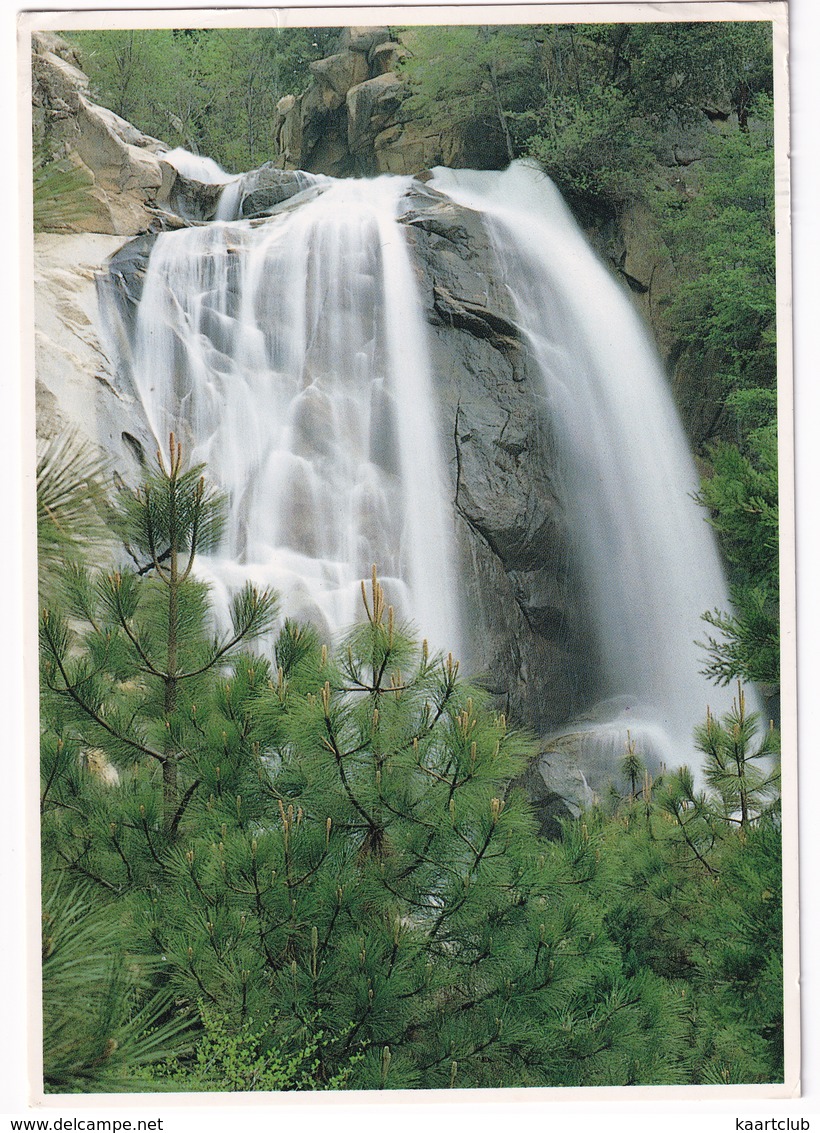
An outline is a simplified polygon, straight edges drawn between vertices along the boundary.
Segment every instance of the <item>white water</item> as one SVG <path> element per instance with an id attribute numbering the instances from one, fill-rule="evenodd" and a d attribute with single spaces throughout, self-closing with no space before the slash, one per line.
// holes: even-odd
<path id="1" fill-rule="evenodd" d="M 437 647 L 459 650 L 460 631 L 450 506 L 437 436 L 424 324 L 406 241 L 395 216 L 410 179 L 381 178 L 368 182 L 315 179 L 303 203 L 261 223 L 222 221 L 161 235 L 152 249 L 139 308 L 133 350 L 133 378 L 154 436 L 164 449 L 170 430 L 185 440 L 191 460 L 207 462 L 209 476 L 230 493 L 230 522 L 223 548 L 199 564 L 219 595 L 249 579 L 278 589 L 286 616 L 309 619 L 332 634 L 361 617 L 360 583 L 376 563 L 389 600 Z"/>
<path id="2" fill-rule="evenodd" d="M 720 715 L 731 707 L 731 695 L 700 676 L 705 656 L 694 642 L 704 639 L 703 611 L 730 606 L 712 530 L 692 496 L 699 486 L 696 471 L 657 354 L 627 295 L 595 256 L 550 180 L 534 168 L 517 162 L 504 173 L 437 170 L 431 185 L 457 202 L 481 211 L 495 244 L 501 275 L 515 300 L 519 321 L 541 373 L 562 456 L 567 500 L 597 631 L 605 684 L 599 705 L 588 723 L 578 722 L 581 765 L 617 766 L 629 733 L 650 763 L 697 764 L 692 741 L 693 728 L 705 720 L 707 704 Z"/>
<path id="3" fill-rule="evenodd" d="M 192 153 L 181 146 L 161 154 L 162 159 L 172 166 L 184 177 L 207 184 L 224 184 L 234 180 L 235 176 L 224 171 L 212 158 Z"/>
<path id="4" fill-rule="evenodd" d="M 234 220 L 254 173 L 231 179 L 207 159 L 177 154 L 181 172 L 226 185 L 215 222 L 159 236 L 149 259 L 133 346 L 133 378 L 155 438 L 163 448 L 171 429 L 185 440 L 192 460 L 206 462 L 210 476 L 230 493 L 230 522 L 225 544 L 199 565 L 221 598 L 248 579 L 278 589 L 286 616 L 310 619 L 331 636 L 361 616 L 359 584 L 376 562 L 390 600 L 434 645 L 459 653 L 462 641 L 450 495 L 435 430 L 437 420 L 423 318 L 404 229 L 396 220 L 410 178 L 336 181 L 303 173 L 303 191 L 262 222 Z M 691 735 L 707 711 L 727 712 L 731 697 L 702 678 L 702 612 L 729 604 L 713 536 L 692 496 L 698 481 L 658 358 L 627 296 L 595 257 L 548 178 L 518 163 L 504 173 L 437 170 L 431 186 L 483 214 L 543 386 L 562 456 L 564 484 L 603 674 L 600 701 L 587 718 L 567 724 L 582 767 L 613 773 L 630 735 L 648 762 L 697 765 Z"/>

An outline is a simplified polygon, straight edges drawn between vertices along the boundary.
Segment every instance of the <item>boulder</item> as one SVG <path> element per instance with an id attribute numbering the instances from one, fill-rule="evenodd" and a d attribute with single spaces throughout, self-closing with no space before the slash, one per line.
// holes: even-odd
<path id="1" fill-rule="evenodd" d="M 595 802 L 595 796 L 583 773 L 566 753 L 547 751 L 531 761 L 525 773 L 513 784 L 525 790 L 539 820 L 539 835 L 556 840 L 561 837 L 563 821 L 577 818 Z"/>
<path id="2" fill-rule="evenodd" d="M 381 43 L 372 49 L 369 55 L 370 70 L 374 77 L 384 74 L 394 72 L 401 60 L 407 56 L 407 50 L 401 44 L 391 41 Z"/>
<path id="3" fill-rule="evenodd" d="M 327 104 L 321 84 L 313 84 L 300 100 L 299 147 L 291 154 L 292 160 L 287 163 L 289 168 L 297 167 L 309 172 L 320 172 L 332 176 L 350 176 L 354 170 L 354 164 L 348 148 L 346 103 L 343 97 L 332 110 Z"/>
<path id="4" fill-rule="evenodd" d="M 509 160 L 499 129 L 480 120 L 457 126 L 433 126 L 413 118 L 404 105 L 410 89 L 396 70 L 407 49 L 392 39 L 388 28 L 349 28 L 342 31 L 335 54 L 310 64 L 311 84 L 301 96 L 287 96 L 279 101 L 273 131 L 277 149 L 275 164 L 281 168 L 298 169 L 335 176 L 372 175 L 379 173 L 416 174 L 435 164 L 483 169 L 504 168 Z"/>
<path id="5" fill-rule="evenodd" d="M 241 201 L 238 211 L 239 217 L 248 218 L 266 214 L 305 189 L 305 179 L 300 172 L 280 169 L 270 163 L 242 178 Z"/>
<path id="6" fill-rule="evenodd" d="M 320 104 L 327 111 L 336 110 L 342 105 L 349 90 L 369 77 L 369 70 L 366 59 L 359 53 L 351 51 L 346 51 L 311 63 L 309 67 L 319 94 Z"/>
<path id="7" fill-rule="evenodd" d="M 386 27 L 365 27 L 347 27 L 342 29 L 338 42 L 338 50 L 342 51 L 347 50 L 360 53 L 367 54 L 381 44 L 391 39 L 390 29 Z"/>
<path id="8" fill-rule="evenodd" d="M 213 220 L 224 185 L 220 184 L 202 182 L 185 176 L 167 162 L 161 161 L 161 168 L 163 179 L 156 198 L 158 204 L 167 204 L 168 208 L 183 222 Z"/>
<path id="9" fill-rule="evenodd" d="M 395 116 L 406 93 L 406 89 L 394 73 L 388 72 L 354 86 L 349 91 L 346 98 L 347 108 L 347 142 L 352 155 L 361 155 L 366 151 L 372 152 L 374 135 L 380 133 Z"/>
<path id="10" fill-rule="evenodd" d="M 77 211 L 69 226 L 73 231 L 86 231 L 117 235 L 134 235 L 146 230 L 155 220 L 154 206 L 163 181 L 159 155 L 166 147 L 156 139 L 150 138 L 110 111 L 95 104 L 88 98 L 88 79 L 72 61 L 73 55 L 60 47 L 59 37 L 33 36 L 34 51 L 32 66 L 35 146 L 44 143 L 49 154 L 61 157 L 87 174 L 87 207 Z"/>

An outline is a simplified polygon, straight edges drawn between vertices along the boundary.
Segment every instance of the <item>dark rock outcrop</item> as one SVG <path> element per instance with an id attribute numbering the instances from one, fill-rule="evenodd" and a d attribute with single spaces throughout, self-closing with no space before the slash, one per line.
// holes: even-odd
<path id="1" fill-rule="evenodd" d="M 576 818 L 594 803 L 595 796 L 584 774 L 570 757 L 559 751 L 545 751 L 531 761 L 525 772 L 514 784 L 526 791 L 539 822 L 539 834 L 548 838 L 559 839 L 561 835 L 563 821 Z"/>
<path id="2" fill-rule="evenodd" d="M 472 627 L 471 666 L 510 710 L 539 730 L 547 729 L 587 704 L 594 679 L 594 657 L 573 561 L 574 550 L 558 480 L 544 390 L 516 328 L 509 295 L 494 276 L 494 257 L 481 217 L 417 182 L 404 219 L 414 252 L 427 319 L 431 327 L 431 351 L 451 479 L 461 559 L 466 623 Z"/>

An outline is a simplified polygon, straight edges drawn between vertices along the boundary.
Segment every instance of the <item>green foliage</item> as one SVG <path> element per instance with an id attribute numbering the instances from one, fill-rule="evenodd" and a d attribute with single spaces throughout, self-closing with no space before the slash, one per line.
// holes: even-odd
<path id="1" fill-rule="evenodd" d="M 612 815 L 598 814 L 566 827 L 560 842 L 539 842 L 528 803 L 508 785 L 533 749 L 459 679 L 457 663 L 415 644 L 395 622 L 374 573 L 363 621 L 332 655 L 311 630 L 284 624 L 271 662 L 236 653 L 226 674 L 209 669 L 210 687 L 186 709 L 198 738 L 182 747 L 197 769 L 175 829 L 166 828 L 162 790 L 137 752 L 112 783 L 84 759 L 80 715 L 65 711 L 66 698 L 46 696 L 42 805 L 45 860 L 94 884 L 100 908 L 141 956 L 163 958 L 150 966 L 156 994 L 172 996 L 179 1021 L 200 1021 L 201 1031 L 163 1064 L 134 1075 L 129 1088 L 214 1089 L 377 1089 L 662 1083 L 776 1075 L 779 1034 L 769 1001 L 777 992 L 775 879 L 768 873 L 757 906 L 745 891 L 765 863 L 742 862 L 737 838 L 755 838 L 767 786 L 749 769 L 773 747 L 769 741 L 751 751 L 753 720 L 708 721 L 702 737 L 714 790 L 701 797 L 684 772 L 654 794 L 634 747 L 625 758 L 631 793 Z M 155 582 L 135 574 L 130 590 L 108 590 L 120 628 L 136 626 L 137 592 Z M 737 1004 L 726 974 L 742 968 L 746 981 L 764 980 L 768 999 L 752 1012 Z M 119 685 L 99 718 L 119 733 L 126 690 Z M 710 970 L 706 944 L 721 923 L 720 980 Z M 82 1060 L 82 1038 L 65 1031 L 68 1056 Z M 766 923 L 765 956 L 753 949 L 751 932 Z M 55 630 L 45 644 L 48 658 L 66 655 Z M 730 931 L 714 906 L 727 901 L 738 926 Z M 727 1057 L 733 1036 L 747 1052 L 742 1060 Z M 144 1031 L 141 1015 L 131 1014 L 134 1043 Z M 735 879 L 731 893 L 721 888 L 728 861 Z M 76 620 L 89 598 L 77 582 Z M 106 647 L 100 655 L 109 665 L 116 650 Z"/>
<path id="2" fill-rule="evenodd" d="M 563 191 L 576 201 L 608 210 L 645 195 L 654 178 L 654 159 L 669 123 L 687 124 L 703 118 L 704 108 L 730 103 L 745 128 L 755 96 L 771 93 L 771 28 L 765 24 L 723 22 L 716 24 L 673 23 L 424 28 L 403 30 L 402 37 L 411 50 L 403 68 L 413 88 L 408 111 L 431 123 L 446 121 L 461 129 L 473 122 L 495 125 L 504 136 L 508 157 L 535 157 Z"/>
<path id="3" fill-rule="evenodd" d="M 527 140 L 527 151 L 572 198 L 584 202 L 593 201 L 619 204 L 641 196 L 652 169 L 652 153 L 649 133 L 641 120 L 637 119 L 631 100 L 615 86 L 592 85 L 580 94 L 572 90 L 554 99 L 527 118 L 534 121 L 535 128 Z"/>
<path id="4" fill-rule="evenodd" d="M 709 659 L 706 672 L 721 684 L 743 677 L 776 688 L 779 684 L 779 576 L 778 459 L 776 429 L 773 424 L 751 434 L 746 456 L 734 445 L 720 444 L 712 451 L 713 474 L 702 482 L 699 502 L 710 509 L 710 521 L 719 533 L 729 565 L 733 612 L 715 610 L 705 615 L 705 620 L 721 632 L 721 637 L 709 637 L 706 643 Z"/>
<path id="5" fill-rule="evenodd" d="M 773 113 L 771 100 L 760 95 L 753 104 L 754 121 L 746 131 L 730 130 L 710 136 L 700 169 L 697 192 L 685 198 L 671 193 L 666 199 L 665 235 L 682 279 L 668 314 L 692 367 L 710 362 L 722 387 L 721 396 L 734 416 L 738 439 L 743 442 L 749 432 L 770 422 L 775 408 L 773 396 L 776 375 L 774 182 L 773 177 Z"/>
<path id="6" fill-rule="evenodd" d="M 652 23 L 629 25 L 625 42 L 620 42 L 617 64 L 618 81 L 640 99 L 648 113 L 661 123 L 670 114 L 681 122 L 696 120 L 705 107 L 730 104 L 744 126 L 751 100 L 758 94 L 772 94 L 772 32 L 770 24 L 748 22 Z M 605 34 L 617 45 L 623 33 L 611 28 Z"/>
<path id="7" fill-rule="evenodd" d="M 707 470 L 697 499 L 708 509 L 728 564 L 732 609 L 707 612 L 704 619 L 720 633 L 707 637 L 707 675 L 724 684 L 739 678 L 759 681 L 774 691 L 779 685 L 779 565 L 776 400 L 775 249 L 773 158 L 773 113 L 771 99 L 761 94 L 747 101 L 749 116 L 746 130 L 725 130 L 709 137 L 698 176 L 697 191 L 684 196 L 669 192 L 663 197 L 663 231 L 682 280 L 664 318 L 681 345 L 679 362 L 693 371 L 715 372 L 713 430 L 720 439 L 705 452 Z"/>
<path id="8" fill-rule="evenodd" d="M 261 29 L 154 29 L 104 30 L 66 33 L 66 38 L 79 47 L 84 69 L 88 72 L 94 97 L 150 135 L 210 156 L 232 173 L 254 168 L 275 156 L 272 130 L 277 102 L 286 93 L 300 91 L 309 80 L 308 63 L 329 53 L 339 29 Z"/>
<path id="9" fill-rule="evenodd" d="M 149 977 L 151 962 L 144 957 L 137 962 L 124 954 L 122 926 L 89 884 L 70 886 L 59 873 L 47 873 L 44 881 L 42 959 L 44 1084 L 47 1092 L 130 1091 L 144 1088 L 135 1078 L 148 1068 L 161 1065 L 182 1042 L 188 1021 L 174 1017 L 167 992 L 151 992 Z"/>
<path id="10" fill-rule="evenodd" d="M 412 94 L 405 107 L 410 116 L 440 122 L 443 111 L 449 126 L 465 131 L 479 125 L 500 135 L 509 161 L 520 153 L 513 138 L 515 115 L 524 112 L 538 94 L 538 46 L 529 27 L 452 26 L 405 28 L 400 35 L 410 51 L 402 65 L 402 72 L 411 83 Z"/>
<path id="11" fill-rule="evenodd" d="M 710 715 L 698 734 L 699 749 L 704 752 L 707 790 L 697 790 L 686 768 L 653 784 L 647 777 L 640 791 L 619 802 L 614 811 L 587 816 L 590 830 L 599 841 L 602 867 L 593 885 L 606 908 L 606 927 L 622 946 L 627 972 L 651 971 L 677 983 L 679 1007 L 688 1021 L 685 1059 L 690 1082 L 706 1084 L 782 1080 L 783 1067 L 782 913 L 779 811 L 777 801 L 777 735 L 770 729 L 760 736 L 760 719 L 747 712 L 741 690 L 732 710 L 720 722 Z"/>
<path id="12" fill-rule="evenodd" d="M 216 674 L 244 644 L 268 630 L 276 607 L 272 596 L 248 586 L 232 600 L 232 629 L 211 638 L 207 590 L 192 573 L 196 552 L 216 542 L 221 526 L 222 500 L 207 487 L 199 468 L 183 471 L 181 449 L 172 435 L 167 469 L 160 453 L 158 468 L 135 494 L 124 493 L 112 522 L 125 538 L 128 551 L 141 565 L 94 575 L 81 566 L 70 567 L 63 578 L 64 610 L 45 607 L 41 621 L 44 716 L 52 721 L 57 744 L 79 737 L 87 749 L 103 752 L 106 762 L 131 771 L 136 785 L 144 775 L 144 760 L 161 767 L 163 787 L 163 837 L 173 839 L 190 798 L 198 786 L 197 767 L 202 736 L 208 734 Z"/>
<path id="13" fill-rule="evenodd" d="M 36 471 L 38 555 L 41 585 L 48 589 L 51 584 L 51 578 L 78 549 L 98 552 L 111 537 L 105 525 L 106 503 L 103 481 L 106 463 L 70 430 L 54 438 L 43 447 L 38 459 Z"/>
<path id="14" fill-rule="evenodd" d="M 201 1002 L 198 1009 L 203 1031 L 197 1038 L 193 1055 L 186 1058 L 173 1058 L 163 1065 L 152 1068 L 161 1085 L 182 1091 L 282 1091 L 315 1089 L 315 1073 L 319 1066 L 318 1051 L 329 1042 L 321 1030 L 317 1030 L 304 1047 L 289 1054 L 265 1042 L 270 1025 L 255 1029 L 251 1020 L 246 1019 L 235 1030 L 228 1016 L 218 1013 Z M 364 1056 L 362 1051 L 352 1054 L 348 1065 L 322 1087 L 331 1091 L 345 1088 L 352 1070 Z"/>
<path id="15" fill-rule="evenodd" d="M 697 747 L 706 755 L 705 776 L 724 821 L 746 828 L 757 814 L 771 804 L 777 794 L 779 776 L 775 761 L 779 749 L 777 736 L 772 727 L 754 749 L 754 741 L 760 722 L 757 714 L 747 712 L 742 686 L 738 685 L 738 693 L 732 709 L 720 722 L 709 714 L 706 722 L 696 733 Z"/>

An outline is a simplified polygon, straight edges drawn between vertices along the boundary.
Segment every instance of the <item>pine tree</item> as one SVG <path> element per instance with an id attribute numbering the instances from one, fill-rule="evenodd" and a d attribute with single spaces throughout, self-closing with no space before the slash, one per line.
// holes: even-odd
<path id="1" fill-rule="evenodd" d="M 218 542 L 222 519 L 222 499 L 207 485 L 199 467 L 183 471 L 181 446 L 171 434 L 167 468 L 159 451 L 157 469 L 137 492 L 123 494 L 117 522 L 128 549 L 138 565 L 95 575 L 79 564 L 68 565 L 63 582 L 66 598 L 66 614 L 46 607 L 42 614 L 43 680 L 47 702 L 60 701 L 61 730 L 80 737 L 90 751 L 101 751 L 115 767 L 152 761 L 161 768 L 163 784 L 162 825 L 164 835 L 172 840 L 197 784 L 196 765 L 204 726 L 196 702 L 207 704 L 208 691 L 218 670 L 231 659 L 241 645 L 269 629 L 276 606 L 272 595 L 248 585 L 232 600 L 230 633 L 212 638 L 206 588 L 192 573 L 196 554 Z M 192 768 L 183 788 L 179 776 L 182 763 Z M 83 627 L 76 633 L 72 621 Z"/>
<path id="2" fill-rule="evenodd" d="M 45 878 L 61 873 L 82 884 L 110 932 L 106 954 L 142 981 L 124 993 L 132 1007 L 100 1030 L 139 1047 L 153 1003 L 172 1002 L 180 1024 L 197 1029 L 199 1048 L 182 1038 L 165 1068 L 134 1072 L 128 1088 L 238 1088 L 423 1088 L 625 1084 L 772 1078 L 777 1074 L 777 892 L 764 834 L 773 782 L 753 769 L 773 751 L 774 737 L 754 741 L 754 724 L 740 698 L 734 718 L 703 728 L 709 789 L 698 793 L 686 771 L 653 785 L 633 743 L 625 756 L 629 796 L 564 827 L 560 841 L 541 842 L 528 800 L 511 787 L 534 748 L 460 676 L 455 658 L 433 654 L 396 620 L 375 573 L 362 593 L 364 617 L 333 650 L 311 628 L 284 622 L 270 660 L 241 648 L 273 618 L 273 598 L 247 590 L 234 601 L 233 630 L 214 638 L 207 590 L 194 576 L 195 553 L 217 537 L 220 504 L 197 470 L 183 471 L 179 447 L 172 438 L 169 459 L 116 509 L 134 564 L 107 572 L 65 569 L 63 609 L 43 613 L 42 818 Z M 73 1077 L 95 1090 L 93 1035 L 54 1007 L 63 1037 L 49 1032 L 55 1081 Z M 765 986 L 765 1004 L 749 1011 L 731 990 L 732 972 L 748 987 Z M 734 1036 L 745 1044 L 746 1060 L 726 1056 Z M 722 913 L 738 927 L 716 943 Z"/>
<path id="3" fill-rule="evenodd" d="M 685 767 L 654 782 L 646 775 L 642 790 L 616 802 L 614 812 L 586 816 L 601 844 L 602 867 L 592 884 L 606 910 L 606 922 L 613 939 L 618 941 L 627 971 L 637 977 L 649 970 L 675 987 L 686 1022 L 684 1059 L 689 1080 L 698 1084 L 782 1081 L 783 1071 L 782 905 L 777 761 L 778 737 L 771 727 L 761 733 L 759 716 L 748 711 L 741 688 L 731 711 L 720 720 L 709 713 L 696 738 L 704 757 L 705 789 L 697 790 L 691 771 Z M 625 764 L 634 765 L 636 753 L 628 750 Z"/>
<path id="4" fill-rule="evenodd" d="M 66 559 L 93 553 L 100 554 L 111 538 L 103 520 L 107 510 L 104 487 L 105 461 L 94 452 L 90 444 L 84 441 L 73 431 L 66 431 L 44 444 L 38 454 L 36 474 L 37 523 L 39 586 L 41 595 L 56 595 L 55 581 L 60 577 Z"/>
<path id="5" fill-rule="evenodd" d="M 217 753 L 188 814 L 185 836 L 165 856 L 162 886 L 133 893 L 130 913 L 145 950 L 167 956 L 167 977 L 177 1002 L 201 1003 L 237 1035 L 258 1034 L 261 1055 L 316 1049 L 315 1085 L 321 1088 L 346 1071 L 352 1088 L 545 1085 L 680 1080 L 684 1029 L 675 995 L 651 972 L 628 977 L 587 888 L 598 869 L 597 846 L 581 826 L 556 845 L 538 842 L 530 806 L 508 783 L 519 773 L 531 747 L 460 678 L 454 658 L 433 656 L 397 625 L 375 574 L 363 599 L 367 617 L 332 654 L 311 631 L 285 624 L 266 680 L 250 687 L 244 661 L 222 685 L 224 718 L 251 719 L 242 751 Z"/>
<path id="6" fill-rule="evenodd" d="M 151 989 L 151 971 L 157 964 L 145 957 L 127 962 L 122 946 L 122 931 L 111 909 L 89 883 L 70 885 L 62 875 L 50 874 L 46 879 L 43 897 L 42 961 L 44 1085 L 47 1092 L 127 1091 L 141 1088 L 135 1081 L 135 1074 L 162 1066 L 184 1040 L 190 1021 L 173 1015 L 167 992 Z"/>

